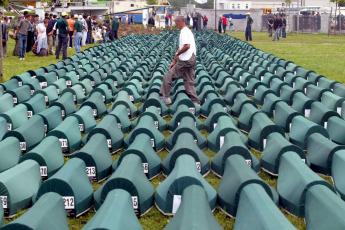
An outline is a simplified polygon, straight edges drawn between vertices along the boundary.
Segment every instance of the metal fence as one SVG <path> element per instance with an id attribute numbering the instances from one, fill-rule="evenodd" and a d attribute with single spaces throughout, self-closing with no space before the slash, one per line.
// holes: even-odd
<path id="1" fill-rule="evenodd" d="M 293 16 L 292 29 L 294 31 L 304 32 L 315 33 L 320 32 L 321 28 L 321 19 L 320 15 L 295 15 Z"/>

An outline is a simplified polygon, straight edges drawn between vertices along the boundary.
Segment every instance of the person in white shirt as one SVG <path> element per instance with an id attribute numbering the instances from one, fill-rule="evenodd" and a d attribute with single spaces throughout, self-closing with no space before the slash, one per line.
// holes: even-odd
<path id="1" fill-rule="evenodd" d="M 162 85 L 160 89 L 160 93 L 164 102 L 168 105 L 172 103 L 170 96 L 170 93 L 173 81 L 180 77 L 183 79 L 186 93 L 195 105 L 200 105 L 200 100 L 198 99 L 194 85 L 195 77 L 196 53 L 196 46 L 194 36 L 191 30 L 186 26 L 185 19 L 183 16 L 177 16 L 175 20 L 176 26 L 180 29 L 179 42 L 179 47 L 174 57 L 169 70 L 164 77 Z"/>

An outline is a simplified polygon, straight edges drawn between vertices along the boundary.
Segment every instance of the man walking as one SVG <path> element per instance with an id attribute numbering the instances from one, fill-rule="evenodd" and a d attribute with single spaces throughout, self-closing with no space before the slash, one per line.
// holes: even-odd
<path id="1" fill-rule="evenodd" d="M 282 20 L 279 14 L 275 17 L 274 21 L 273 28 L 275 32 L 274 33 L 274 37 L 273 41 L 277 41 L 279 40 L 280 32 L 282 25 Z"/>
<path id="2" fill-rule="evenodd" d="M 194 85 L 195 76 L 196 54 L 196 48 L 194 36 L 191 30 L 186 26 L 185 19 L 183 16 L 177 16 L 175 20 L 176 27 L 180 29 L 179 42 L 179 48 L 176 53 L 171 64 L 170 65 L 169 70 L 164 77 L 162 85 L 160 89 L 160 93 L 164 102 L 168 105 L 172 103 L 170 96 L 170 92 L 172 85 L 173 81 L 180 77 L 183 79 L 186 93 L 195 104 L 199 106 L 200 102 L 196 94 L 196 91 Z"/>
<path id="3" fill-rule="evenodd" d="M 17 28 L 17 32 L 15 32 L 19 34 L 19 56 L 20 60 L 24 60 L 26 51 L 27 41 L 27 37 L 29 29 L 31 25 L 28 19 L 29 19 L 29 16 L 27 11 L 24 12 L 24 17 L 20 22 Z"/>
<path id="4" fill-rule="evenodd" d="M 68 29 L 68 25 L 66 19 L 67 14 L 66 12 L 62 12 L 61 16 L 57 21 L 54 30 L 57 30 L 58 38 L 58 44 L 55 55 L 57 60 L 58 59 L 59 59 L 60 52 L 62 48 L 62 51 L 63 59 L 66 59 L 67 57 L 67 43 Z"/>
<path id="5" fill-rule="evenodd" d="M 1 26 L 2 32 L 2 40 L 3 52 L 2 57 L 6 57 L 7 55 L 7 45 L 9 34 L 9 27 L 8 18 L 5 16 L 3 21 L 1 25 L 3 26 Z"/>
<path id="6" fill-rule="evenodd" d="M 253 20 L 250 15 L 250 13 L 247 13 L 247 22 L 246 26 L 245 35 L 246 41 L 252 41 L 252 28 Z"/>
<path id="7" fill-rule="evenodd" d="M 83 34 L 82 36 L 83 27 L 82 22 L 81 22 L 83 18 L 82 15 L 79 15 L 79 18 L 76 18 L 74 26 L 74 43 L 75 49 L 77 53 L 80 52 L 82 38 Z"/>
<path id="8" fill-rule="evenodd" d="M 75 18 L 72 14 L 68 20 L 67 20 L 69 32 L 68 31 L 69 37 L 69 48 L 72 48 L 73 46 L 73 39 L 74 29 L 75 19 L 77 20 L 78 18 L 77 17 Z"/>

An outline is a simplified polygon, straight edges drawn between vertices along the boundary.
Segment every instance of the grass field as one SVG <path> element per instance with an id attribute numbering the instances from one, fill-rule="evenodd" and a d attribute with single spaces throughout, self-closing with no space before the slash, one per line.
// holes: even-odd
<path id="1" fill-rule="evenodd" d="M 254 33 L 254 40 L 253 44 L 259 48 L 267 52 L 271 52 L 280 57 L 293 61 L 306 68 L 315 70 L 319 73 L 345 83 L 345 61 L 344 57 L 345 47 L 345 37 L 331 37 L 329 38 L 325 35 L 289 35 L 287 40 L 280 42 L 273 43 L 264 33 Z M 5 71 L 5 79 L 9 79 L 13 75 L 19 74 L 29 69 L 34 69 L 56 62 L 54 56 L 44 57 L 37 57 L 30 53 L 24 62 L 20 62 L 17 57 L 10 56 L 6 58 L 4 63 Z M 147 214 L 140 218 L 140 222 L 144 229 L 151 230 L 162 229 L 168 223 L 170 218 L 162 215 L 155 206 Z M 69 218 L 69 224 L 71 229 L 81 229 L 84 224 L 94 215 L 94 211 L 91 211 L 86 214 L 78 218 Z M 232 229 L 235 220 L 227 216 L 217 208 L 214 213 L 217 220 L 226 229 Z M 285 216 L 295 225 L 297 229 L 305 229 L 304 219 L 293 216 L 282 210 Z M 258 175 L 269 184 L 276 188 L 277 179 L 262 171 Z M 213 173 L 209 173 L 205 178 L 214 188 L 218 188 L 220 181 Z M 165 178 L 161 175 L 151 181 L 154 187 L 157 187 Z M 211 158 L 216 154 L 207 149 L 202 150 Z M 165 150 L 157 153 L 163 160 L 168 153 Z M 243 37 L 243 33 L 234 33 L 233 35 L 239 38 Z M 92 183 L 95 190 L 101 185 L 97 183 Z M 121 153 L 121 151 L 113 156 L 114 161 Z M 261 153 L 253 151 L 256 156 L 260 158 Z M 202 132 L 206 137 L 209 134 L 203 129 Z M 69 49 L 69 55 L 73 54 L 74 49 Z M 11 41 L 9 51 L 12 51 L 13 43 Z M 171 134 L 168 132 L 163 133 L 167 137 Z M 330 179 L 325 177 L 328 182 L 332 183 Z M 21 213 L 25 213 L 24 209 Z M 167 121 L 170 119 L 168 116 Z M 7 222 L 13 219 L 5 221 Z"/>
<path id="2" fill-rule="evenodd" d="M 326 34 L 288 34 L 287 38 L 278 42 L 273 42 L 271 37 L 270 39 L 266 33 L 260 33 L 253 33 L 253 42 L 250 43 L 262 50 L 273 54 L 284 59 L 292 61 L 301 66 L 307 69 L 313 70 L 329 78 L 345 83 L 345 36 L 329 36 Z M 240 39 L 244 39 L 244 33 L 240 32 L 230 34 Z"/>

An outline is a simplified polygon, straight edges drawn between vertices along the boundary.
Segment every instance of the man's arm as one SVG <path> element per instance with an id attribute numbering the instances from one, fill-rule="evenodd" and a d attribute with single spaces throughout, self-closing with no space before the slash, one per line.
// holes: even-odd
<path id="1" fill-rule="evenodd" d="M 179 50 L 178 49 L 175 55 L 171 64 L 170 63 L 170 68 L 172 68 L 176 63 L 178 59 L 179 55 L 183 54 L 184 53 L 190 48 L 190 44 L 184 44 L 182 48 Z"/>

